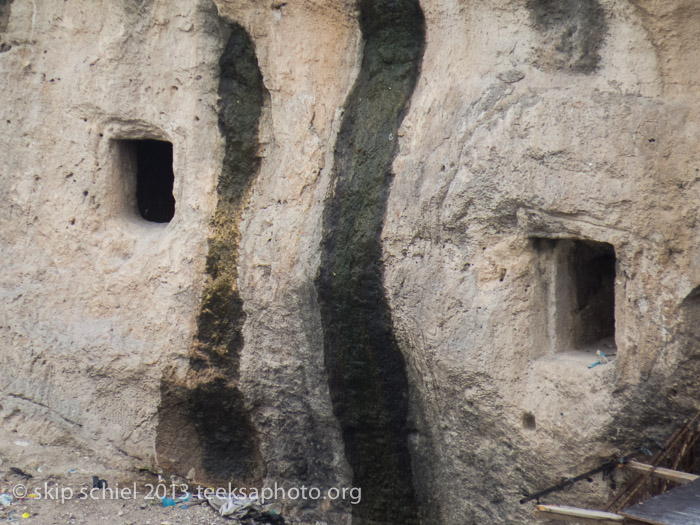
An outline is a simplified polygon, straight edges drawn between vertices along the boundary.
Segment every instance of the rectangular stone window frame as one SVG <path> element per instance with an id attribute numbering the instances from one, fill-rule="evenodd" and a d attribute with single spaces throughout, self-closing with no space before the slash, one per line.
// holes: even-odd
<path id="1" fill-rule="evenodd" d="M 143 216 L 143 207 L 139 202 L 138 194 L 139 190 L 138 180 L 139 176 L 139 143 L 158 141 L 171 144 L 172 148 L 171 168 L 173 175 L 173 186 L 170 190 L 172 197 L 174 194 L 175 184 L 175 145 L 167 138 L 159 134 L 130 132 L 132 133 L 116 133 L 108 139 L 108 152 L 112 166 L 109 187 L 111 208 L 117 216 L 125 219 L 129 222 L 151 227 L 165 227 L 172 220 L 150 220 Z"/>
<path id="2" fill-rule="evenodd" d="M 607 354 L 616 354 L 615 333 L 615 283 L 617 271 L 617 263 L 614 246 L 608 243 L 576 238 L 548 238 L 532 237 L 531 243 L 537 258 L 537 276 L 535 305 L 536 313 L 533 329 L 534 357 L 538 357 L 566 352 L 578 352 L 594 358 L 598 349 Z"/>

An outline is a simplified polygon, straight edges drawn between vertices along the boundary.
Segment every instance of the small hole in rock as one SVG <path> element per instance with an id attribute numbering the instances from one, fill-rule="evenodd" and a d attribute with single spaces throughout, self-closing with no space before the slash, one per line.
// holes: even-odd
<path id="1" fill-rule="evenodd" d="M 534 414 L 528 412 L 524 412 L 522 416 L 522 424 L 524 429 L 529 430 L 536 430 L 536 420 Z"/>

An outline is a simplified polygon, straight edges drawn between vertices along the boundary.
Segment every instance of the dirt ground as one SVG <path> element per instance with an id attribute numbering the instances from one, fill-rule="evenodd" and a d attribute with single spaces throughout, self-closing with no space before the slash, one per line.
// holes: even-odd
<path id="1" fill-rule="evenodd" d="M 14 499 L 8 506 L 0 506 L 0 523 L 33 523 L 45 525 L 89 525 L 101 523 L 109 524 L 132 525 L 216 524 L 229 525 L 240 523 L 253 524 L 252 520 L 242 522 L 222 517 L 203 499 L 172 506 L 164 507 L 161 499 L 154 495 L 151 487 L 154 482 L 141 477 L 130 482 L 126 480 L 108 486 L 107 490 L 92 490 L 92 477 L 75 472 L 64 478 L 34 476 L 28 480 L 12 471 L 6 470 L 2 472 L 0 488 L 2 494 L 23 493 L 27 488 L 27 496 Z M 299 523 L 288 519 L 286 523 Z M 118 487 L 119 495 L 115 490 L 111 487 Z"/>
<path id="2" fill-rule="evenodd" d="M 266 522 L 242 521 L 221 517 L 203 497 L 206 490 L 211 488 L 156 470 L 150 465 L 140 465 L 139 460 L 125 454 L 120 462 L 100 455 L 97 451 L 77 447 L 75 443 L 61 439 L 53 439 L 49 432 L 38 429 L 31 433 L 21 433 L 0 426 L 0 525 L 6 523 L 53 525 L 90 525 L 104 523 L 119 525 L 149 525 L 184 524 L 259 525 Z M 265 508 L 283 516 L 286 525 L 333 525 L 332 521 L 322 510 L 310 520 L 302 520 L 292 514 L 296 511 L 284 508 L 283 501 L 271 501 Z M 190 500 L 173 506 L 163 507 L 162 497 L 176 498 L 181 496 L 184 485 L 192 495 Z M 93 489 L 93 476 L 107 482 L 107 488 Z"/>
<path id="3" fill-rule="evenodd" d="M 89 525 L 98 523 L 132 525 L 152 524 L 156 525 L 177 524 L 223 524 L 230 525 L 236 521 L 222 518 L 207 503 L 186 508 L 164 507 L 158 502 L 148 502 L 135 500 L 71 500 L 63 503 L 59 501 L 28 499 L 23 501 L 16 501 L 0 510 L 0 522 L 33 523 L 45 525 Z"/>
<path id="4" fill-rule="evenodd" d="M 223 525 L 254 524 L 252 520 L 242 522 L 223 517 L 203 499 L 194 498 L 176 506 L 163 507 L 162 497 L 181 496 L 180 483 L 186 483 L 193 494 L 199 485 L 163 474 L 159 477 L 153 470 L 135 468 L 131 459 L 126 458 L 120 468 L 113 468 L 93 453 L 65 444 L 49 444 L 31 435 L 23 435 L 0 428 L 0 524 L 7 523 L 51 525 L 90 525 L 99 524 L 134 525 L 219 524 Z M 302 521 L 284 515 L 286 525 L 330 525 L 324 520 Z M 93 475 L 108 482 L 106 489 L 93 489 Z M 281 514 L 282 508 L 272 501 L 271 509 Z"/>

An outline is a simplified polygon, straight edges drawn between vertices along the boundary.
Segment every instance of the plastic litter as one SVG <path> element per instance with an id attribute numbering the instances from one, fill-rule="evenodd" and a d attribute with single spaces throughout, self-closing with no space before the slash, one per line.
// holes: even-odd
<path id="1" fill-rule="evenodd" d="M 169 497 L 162 498 L 161 501 L 163 507 L 178 506 L 183 509 L 188 509 L 188 505 L 183 505 L 191 500 L 192 500 L 192 496 L 189 492 L 185 492 L 180 496 L 174 499 Z"/>
<path id="2" fill-rule="evenodd" d="M 26 512 L 22 514 L 22 518 L 25 518 L 26 519 L 31 517 L 31 515 L 27 512 Z"/>
<path id="3" fill-rule="evenodd" d="M 73 468 L 69 470 L 69 474 L 72 474 L 77 473 L 77 469 Z"/>
<path id="4" fill-rule="evenodd" d="M 93 475 L 92 478 L 92 484 L 93 488 L 101 489 L 105 488 L 104 489 L 108 488 L 108 484 L 107 481 L 98 477 Z"/>
<path id="5" fill-rule="evenodd" d="M 12 495 L 5 493 L 1 494 L 0 495 L 0 504 L 5 507 L 10 505 L 13 501 L 14 499 Z"/>
<path id="6" fill-rule="evenodd" d="M 242 519 L 247 517 L 250 511 L 262 511 L 262 507 L 257 500 L 246 498 L 237 498 L 235 497 L 223 498 L 217 495 L 213 495 L 207 499 L 211 506 L 218 511 L 221 516 L 228 517 L 234 519 Z"/>
<path id="7" fill-rule="evenodd" d="M 242 519 L 252 519 L 255 521 L 261 521 L 275 525 L 285 525 L 283 517 L 274 511 L 259 503 L 257 499 L 247 498 L 238 498 L 234 496 L 226 498 L 215 495 L 207 498 L 211 506 L 218 511 L 221 516 L 231 519 L 241 520 Z"/>
<path id="8" fill-rule="evenodd" d="M 610 358 L 604 353 L 599 350 L 595 353 L 597 353 L 599 360 L 595 362 L 588 366 L 589 369 L 599 365 L 603 365 L 609 363 L 611 358 Z"/>

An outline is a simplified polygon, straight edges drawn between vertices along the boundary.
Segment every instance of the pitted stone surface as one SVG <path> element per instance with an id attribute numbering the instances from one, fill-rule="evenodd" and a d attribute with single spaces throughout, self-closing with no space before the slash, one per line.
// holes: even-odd
<path id="1" fill-rule="evenodd" d="M 518 505 L 523 492 L 531 492 L 640 445 L 640 438 L 664 439 L 676 420 L 697 408 L 700 259 L 698 215 L 700 202 L 698 25 L 700 10 L 693 0 L 589 0 L 585 2 L 424 0 L 425 46 L 417 82 L 395 137 L 397 146 L 381 235 L 383 286 L 408 384 L 407 435 L 414 489 L 424 523 L 531 523 L 531 509 Z M 158 461 L 155 448 L 164 371 L 186 381 L 207 279 L 206 258 L 213 235 L 225 140 L 219 125 L 219 63 L 232 23 L 241 24 L 253 43 L 265 92 L 257 131 L 259 170 L 237 213 L 235 286 L 244 312 L 235 394 L 255 435 L 261 482 L 350 487 L 354 475 L 333 407 L 324 358 L 324 332 L 315 284 L 322 260 L 323 216 L 331 200 L 336 139 L 364 54 L 357 7 L 352 0 L 42 1 L 0 0 L 0 223 L 0 423 L 10 439 L 0 441 L 0 455 L 33 463 L 12 441 L 40 437 L 52 464 L 59 465 L 72 450 L 118 470 Z M 615 252 L 615 338 L 584 348 L 568 348 L 556 322 L 566 302 L 557 295 L 567 281 L 535 247 L 542 238 L 608 243 Z M 175 216 L 168 224 L 147 223 L 140 219 L 128 191 L 128 167 L 121 163 L 114 140 L 163 139 L 173 143 Z M 288 515 L 337 523 L 350 522 L 350 505 L 285 503 Z M 610 487 L 598 479 L 564 494 L 558 502 L 599 508 L 610 495 Z M 602 347 L 617 355 L 609 364 L 587 368 Z"/>

